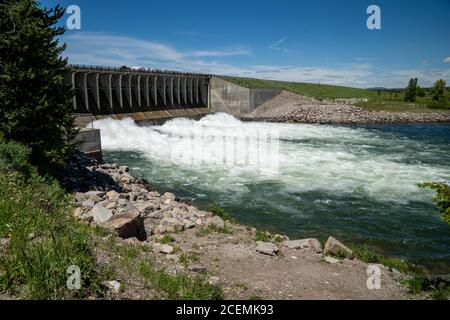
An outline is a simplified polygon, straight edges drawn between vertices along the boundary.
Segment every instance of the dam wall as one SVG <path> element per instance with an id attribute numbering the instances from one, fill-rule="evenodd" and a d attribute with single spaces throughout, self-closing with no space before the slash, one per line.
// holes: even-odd
<path id="1" fill-rule="evenodd" d="M 279 90 L 263 88 L 246 88 L 217 77 L 212 77 L 210 84 L 210 103 L 209 107 L 212 112 L 225 112 L 233 115 L 239 118 L 248 114 L 264 103 L 276 97 L 281 91 Z"/>
<path id="2" fill-rule="evenodd" d="M 163 120 L 179 116 L 196 117 L 209 113 L 209 88 L 211 75 L 142 69 L 135 70 L 127 68 L 115 68 L 88 66 L 71 66 L 71 70 L 65 76 L 65 83 L 75 91 L 73 102 L 74 114 L 78 114 L 76 119 L 83 123 L 83 116 L 87 119 L 100 119 L 104 117 L 110 117 L 119 119 L 131 117 L 138 121 L 151 120 Z"/>

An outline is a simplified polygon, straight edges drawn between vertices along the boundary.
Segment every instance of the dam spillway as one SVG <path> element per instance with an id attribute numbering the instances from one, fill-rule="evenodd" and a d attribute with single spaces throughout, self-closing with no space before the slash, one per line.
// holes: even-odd
<path id="1" fill-rule="evenodd" d="M 131 117 L 137 120 L 150 120 L 165 119 L 182 116 L 193 117 L 209 114 L 209 88 L 211 76 L 206 74 L 200 74 L 153 70 L 88 66 L 72 65 L 64 80 L 75 92 L 73 100 L 74 112 L 77 116 L 77 120 L 84 122 L 102 118 L 106 116 L 117 118 Z"/>

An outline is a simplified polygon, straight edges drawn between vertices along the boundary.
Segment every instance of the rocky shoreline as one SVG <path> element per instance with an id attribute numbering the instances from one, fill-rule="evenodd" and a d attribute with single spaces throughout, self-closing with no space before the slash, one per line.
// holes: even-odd
<path id="1" fill-rule="evenodd" d="M 392 112 L 380 111 L 374 112 L 365 110 L 361 108 L 349 105 L 332 104 L 330 105 L 304 105 L 300 106 L 295 110 L 284 115 L 273 118 L 273 121 L 278 122 L 301 123 L 334 124 L 390 124 L 423 123 L 450 123 L 450 113 L 425 113 L 403 112 Z"/>
<path id="2" fill-rule="evenodd" d="M 367 290 L 367 264 L 356 259 L 353 251 L 331 236 L 323 247 L 319 240 L 313 238 L 290 240 L 287 236 L 264 233 L 262 239 L 258 239 L 258 231 L 254 228 L 243 226 L 181 201 L 173 194 L 168 192 L 161 194 L 153 189 L 147 181 L 132 176 L 126 166 L 100 163 L 77 152 L 73 157 L 62 185 L 74 194 L 76 203 L 75 216 L 86 223 L 108 229 L 117 240 L 132 245 L 144 246 L 151 249 L 148 254 L 162 266 L 174 273 L 186 273 L 192 276 L 204 275 L 210 283 L 219 284 L 224 290 L 226 299 L 247 299 L 254 295 L 275 299 L 362 299 L 407 299 L 406 289 L 398 283 L 404 276 L 397 271 L 380 265 L 386 285 L 382 290 Z M 117 288 L 124 279 L 116 279 L 108 282 L 115 298 L 142 298 L 130 287 L 121 294 Z"/>
<path id="3" fill-rule="evenodd" d="M 242 117 L 243 121 L 264 121 L 273 122 L 327 124 L 395 124 L 418 123 L 450 123 L 450 112 L 431 112 L 427 113 L 411 112 L 368 111 L 353 104 L 366 101 L 368 99 L 337 99 L 333 101 L 323 100 L 319 100 L 290 92 L 284 91 L 273 99 L 263 104 L 254 110 L 249 114 Z"/>

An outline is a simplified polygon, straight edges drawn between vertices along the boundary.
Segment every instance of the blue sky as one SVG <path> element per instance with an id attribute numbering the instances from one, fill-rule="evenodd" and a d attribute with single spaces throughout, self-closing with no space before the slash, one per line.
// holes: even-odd
<path id="1" fill-rule="evenodd" d="M 49 7 L 59 3 L 65 7 L 74 4 L 81 8 L 81 30 L 70 30 L 61 39 L 69 45 L 66 53 L 71 63 L 116 66 L 122 65 L 148 67 L 283 80 L 365 87 L 381 86 L 390 87 L 404 87 L 410 77 L 418 77 L 421 86 L 428 86 L 441 77 L 450 83 L 450 0 L 419 1 L 388 0 L 374 1 L 356 0 L 290 1 L 284 0 L 168 1 L 131 0 L 127 1 L 50 0 L 42 1 L 42 5 Z M 381 30 L 369 30 L 366 26 L 367 6 L 377 4 L 381 9 Z"/>

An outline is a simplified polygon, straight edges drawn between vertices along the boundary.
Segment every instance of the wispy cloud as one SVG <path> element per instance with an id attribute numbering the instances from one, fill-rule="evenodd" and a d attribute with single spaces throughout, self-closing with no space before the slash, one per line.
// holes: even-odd
<path id="1" fill-rule="evenodd" d="M 252 53 L 250 50 L 246 49 L 240 49 L 238 50 L 223 51 L 215 50 L 208 50 L 192 51 L 189 55 L 193 57 L 225 57 L 234 56 L 251 55 Z"/>
<path id="2" fill-rule="evenodd" d="M 88 64 L 104 66 L 133 66 L 150 67 L 191 72 L 199 72 L 224 75 L 239 76 L 278 80 L 329 84 L 360 87 L 372 87 L 376 86 L 395 87 L 405 87 L 410 77 L 418 77 L 422 86 L 428 86 L 438 79 L 450 80 L 450 70 L 395 70 L 379 71 L 370 63 L 351 63 L 334 67 L 282 65 L 255 65 L 239 66 L 225 61 L 230 57 L 241 55 L 253 55 L 250 49 L 240 48 L 233 50 L 214 50 L 182 51 L 168 44 L 108 34 L 80 32 L 66 35 L 61 39 L 69 44 L 65 53 L 71 64 Z"/>
<path id="3" fill-rule="evenodd" d="M 444 63 L 450 63 L 450 56 L 444 59 Z"/>
<path id="4" fill-rule="evenodd" d="M 284 52 L 286 53 L 292 51 L 289 49 L 285 48 L 281 46 L 289 37 L 286 36 L 282 38 L 269 46 L 269 48 L 279 51 Z"/>

